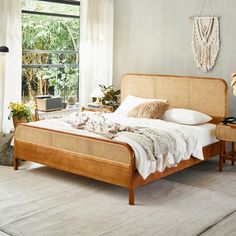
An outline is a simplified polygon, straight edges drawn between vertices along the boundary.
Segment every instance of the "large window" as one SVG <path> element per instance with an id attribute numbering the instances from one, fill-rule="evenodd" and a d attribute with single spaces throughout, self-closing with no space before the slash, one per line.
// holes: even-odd
<path id="1" fill-rule="evenodd" d="M 80 10 L 79 1 L 67 0 L 22 0 L 22 43 L 23 54 L 22 65 L 22 99 L 25 101 L 32 99 L 37 95 L 44 95 L 49 94 L 59 96 L 65 101 L 72 96 L 76 96 L 78 99 L 79 83 L 79 18 L 79 12 Z"/>

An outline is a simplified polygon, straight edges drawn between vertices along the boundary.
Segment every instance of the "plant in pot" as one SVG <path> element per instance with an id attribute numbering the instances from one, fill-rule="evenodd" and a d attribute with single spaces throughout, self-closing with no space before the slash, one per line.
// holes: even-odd
<path id="1" fill-rule="evenodd" d="M 103 85 L 99 85 L 100 88 L 104 95 L 105 96 L 101 98 L 101 101 L 103 105 L 112 106 L 114 111 L 115 110 L 118 108 L 118 107 L 120 103 L 120 90 L 115 90 L 113 85 L 107 86 Z"/>
<path id="2" fill-rule="evenodd" d="M 8 119 L 11 119 L 12 116 L 13 120 L 13 122 L 15 129 L 17 125 L 21 123 L 24 123 L 32 121 L 32 117 L 33 113 L 32 111 L 33 109 L 32 105 L 28 104 L 24 104 L 16 102 L 11 102 L 9 105 L 8 109 L 10 109 L 10 113 L 8 117 Z"/>
<path id="3" fill-rule="evenodd" d="M 49 83 L 49 87 L 50 86 L 54 88 L 54 94 L 61 97 L 63 102 L 63 108 L 67 108 L 66 107 L 68 101 L 69 105 L 74 105 L 76 101 L 77 96 L 78 84 L 78 70 L 75 68 L 64 67 L 63 71 L 57 72 L 59 71 L 53 71 L 54 68 L 47 72 L 43 78 L 48 79 Z"/>
<path id="4" fill-rule="evenodd" d="M 67 94 L 67 99 L 68 105 L 75 105 L 77 100 L 78 90 L 78 78 L 79 76 L 77 68 L 66 68 L 67 80 L 68 81 L 67 86 L 68 90 Z"/>
<path id="5" fill-rule="evenodd" d="M 63 108 L 66 108 L 67 104 L 66 102 L 67 98 L 67 86 L 66 75 L 61 73 L 59 77 L 57 76 L 49 78 L 49 85 L 54 88 L 54 95 L 59 96 L 61 97 L 63 105 Z"/>

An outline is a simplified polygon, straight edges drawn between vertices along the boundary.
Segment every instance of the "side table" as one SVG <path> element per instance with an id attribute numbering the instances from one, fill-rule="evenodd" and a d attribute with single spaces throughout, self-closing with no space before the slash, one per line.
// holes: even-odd
<path id="1" fill-rule="evenodd" d="M 59 118 L 70 115 L 71 114 L 75 112 L 79 112 L 80 110 L 79 106 L 74 108 L 69 108 L 53 111 L 44 112 L 40 111 L 36 112 L 38 113 L 38 120 L 47 119 L 52 119 Z"/>
<path id="2" fill-rule="evenodd" d="M 228 124 L 226 125 L 222 124 L 218 124 L 216 127 L 216 138 L 220 140 L 221 142 L 221 150 L 219 162 L 219 171 L 223 171 L 223 167 L 224 163 L 226 160 L 230 160 L 232 165 L 234 165 L 236 160 L 236 125 L 234 124 Z M 227 142 L 231 142 L 232 144 L 232 150 L 228 152 L 227 151 Z"/>
<path id="3" fill-rule="evenodd" d="M 81 111 L 85 111 L 98 112 L 103 112 L 108 113 L 113 112 L 113 107 L 111 106 L 106 106 L 104 105 L 97 108 L 93 107 L 81 107 Z"/>

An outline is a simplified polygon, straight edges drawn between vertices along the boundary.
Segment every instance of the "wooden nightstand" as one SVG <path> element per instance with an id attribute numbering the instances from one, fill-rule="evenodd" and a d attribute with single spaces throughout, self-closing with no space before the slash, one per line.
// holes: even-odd
<path id="1" fill-rule="evenodd" d="M 218 124 L 216 127 L 216 136 L 221 142 L 221 151 L 219 163 L 219 171 L 223 171 L 223 167 L 225 160 L 231 160 L 231 164 L 234 165 L 236 160 L 236 125 L 230 124 L 225 125 L 223 124 Z M 227 142 L 232 142 L 232 150 L 228 152 L 227 151 Z"/>
<path id="2" fill-rule="evenodd" d="M 81 107 L 81 111 L 87 111 L 98 112 L 102 112 L 109 113 L 114 111 L 113 107 L 111 106 L 107 106 L 103 105 L 103 106 L 98 107 L 100 108 L 86 107 Z"/>

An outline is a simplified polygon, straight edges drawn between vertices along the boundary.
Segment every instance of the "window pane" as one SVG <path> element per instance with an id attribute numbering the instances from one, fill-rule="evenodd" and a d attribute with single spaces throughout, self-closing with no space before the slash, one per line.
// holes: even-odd
<path id="1" fill-rule="evenodd" d="M 38 11 L 52 13 L 66 14 L 71 15 L 75 15 L 79 16 L 80 8 L 80 6 L 63 4 L 56 3 L 46 2 L 35 0 L 22 0 L 22 10 Z"/>
<path id="2" fill-rule="evenodd" d="M 22 17 L 23 45 L 23 50 L 27 50 L 31 49 L 38 50 L 78 50 L 79 46 L 79 19 L 65 18 L 49 16 L 33 15 L 27 14 L 23 14 Z"/>
<path id="3" fill-rule="evenodd" d="M 33 99 L 37 95 L 44 95 L 49 94 L 61 96 L 65 102 L 70 96 L 74 96 L 78 97 L 79 65 L 79 56 L 78 52 L 79 46 L 79 19 L 50 16 L 35 15 L 29 14 L 22 14 L 22 37 L 23 47 L 22 63 L 23 67 L 22 72 L 22 92 L 23 100 Z M 65 7 L 68 9 L 79 9 L 79 7 L 72 5 L 58 4 L 43 2 L 32 0 L 24 0 L 23 2 L 25 6 L 29 5 L 28 9 L 33 6 L 48 5 L 48 10 L 52 4 L 55 13 L 62 13 L 57 10 Z"/>

